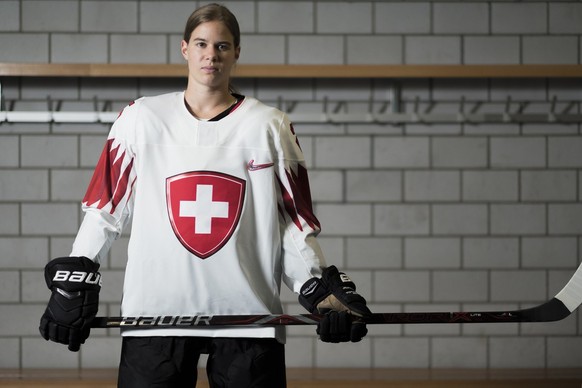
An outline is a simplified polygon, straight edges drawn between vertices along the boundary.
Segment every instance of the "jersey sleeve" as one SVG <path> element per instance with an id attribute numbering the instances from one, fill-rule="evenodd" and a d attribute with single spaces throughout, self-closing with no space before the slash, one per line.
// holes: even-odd
<path id="1" fill-rule="evenodd" d="M 321 230 L 321 225 L 314 213 L 312 202 L 307 169 L 304 157 L 292 125 L 285 115 L 280 130 L 279 162 L 277 170 L 279 220 L 281 233 L 282 247 L 283 280 L 288 287 L 295 292 L 299 292 L 302 285 L 310 278 L 321 275 L 321 268 L 325 266 L 323 254 L 316 238 Z"/>
<path id="2" fill-rule="evenodd" d="M 71 256 L 85 256 L 98 262 L 106 255 L 114 240 L 118 238 L 131 217 L 132 201 L 132 195 L 136 178 L 134 150 L 132 146 L 138 106 L 131 104 L 122 111 L 112 127 L 82 202 L 82 209 L 85 214 L 73 245 Z"/>

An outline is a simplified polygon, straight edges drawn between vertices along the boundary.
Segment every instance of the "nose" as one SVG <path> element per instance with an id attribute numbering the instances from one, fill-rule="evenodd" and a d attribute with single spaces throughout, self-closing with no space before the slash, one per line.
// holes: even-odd
<path id="1" fill-rule="evenodd" d="M 217 59 L 217 48 L 212 45 L 208 45 L 206 48 L 205 52 L 204 54 L 206 59 L 213 61 L 213 60 Z"/>

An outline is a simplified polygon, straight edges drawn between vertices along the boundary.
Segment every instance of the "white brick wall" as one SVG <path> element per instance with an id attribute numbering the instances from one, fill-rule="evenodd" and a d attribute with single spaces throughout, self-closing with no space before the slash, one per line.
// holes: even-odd
<path id="1" fill-rule="evenodd" d="M 556 294 L 582 259 L 582 137 L 580 123 L 392 125 L 342 123 L 296 125 L 309 167 L 315 208 L 324 228 L 320 240 L 329 263 L 347 270 L 375 311 L 507 310 L 533 306 Z M 490 1 L 468 2 L 434 1 L 271 1 L 226 1 L 239 18 L 243 33 L 241 63 L 312 64 L 581 64 L 582 6 L 578 1 Z M 78 355 L 40 338 L 36 328 L 48 296 L 41 270 L 50 258 L 67 254 L 82 216 L 79 204 L 109 128 L 99 124 L 4 124 L 0 124 L 0 368 L 105 368 L 117 366 L 120 342 L 117 333 L 96 330 Z M 582 321 L 580 311 L 559 323 L 520 325 L 374 325 L 365 341 L 350 346 L 349 353 L 316 341 L 312 327 L 290 328 L 286 359 L 289 367 L 521 368 L 582 368 L 581 345 Z M 184 21 L 195 5 L 188 1 L 0 0 L 0 62 L 184 63 L 178 51 Z M 507 101 L 530 101 L 529 112 L 546 112 L 556 95 L 559 110 L 574 101 L 574 112 L 581 112 L 582 83 L 581 79 L 402 79 L 403 108 L 410 113 L 415 97 L 423 104 L 437 100 L 447 112 L 455 112 L 460 98 L 483 102 L 484 111 L 499 111 Z M 94 97 L 118 110 L 136 97 L 184 88 L 184 80 L 119 78 L 5 78 L 0 78 L 3 98 L 15 102 L 17 109 L 47 109 L 46 96 L 63 102 L 63 109 L 80 110 L 93 109 Z M 333 108 L 336 101 L 349 100 L 348 109 L 367 111 L 369 100 L 389 101 L 393 80 L 341 79 L 235 80 L 242 92 L 276 105 L 278 97 L 297 102 L 296 113 L 320 113 L 326 98 Z M 128 237 L 115 242 L 108 259 L 103 263 L 104 285 L 100 314 L 118 314 Z M 303 312 L 294 295 L 286 289 L 282 295 L 288 312 Z"/>

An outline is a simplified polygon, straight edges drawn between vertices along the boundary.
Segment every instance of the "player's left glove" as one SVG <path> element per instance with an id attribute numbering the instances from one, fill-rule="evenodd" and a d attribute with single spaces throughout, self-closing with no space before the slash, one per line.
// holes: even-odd
<path id="1" fill-rule="evenodd" d="M 360 318 L 366 318 L 372 314 L 366 304 L 366 300 L 356 292 L 356 287 L 352 280 L 345 274 L 339 272 L 335 266 L 331 266 L 324 269 L 321 278 L 313 278 L 309 280 L 302 286 L 299 297 L 299 301 L 310 313 L 320 313 L 325 315 L 319 323 L 317 329 L 320 339 L 325 342 L 359 342 L 367 333 L 366 323 Z"/>

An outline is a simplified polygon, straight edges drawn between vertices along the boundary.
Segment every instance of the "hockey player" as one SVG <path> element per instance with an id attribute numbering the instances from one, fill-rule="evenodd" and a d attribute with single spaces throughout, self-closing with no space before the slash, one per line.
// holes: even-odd
<path id="1" fill-rule="evenodd" d="M 88 337 L 90 324 L 97 312 L 101 285 L 100 263 L 131 218 L 132 222 L 122 302 L 122 316 L 168 316 L 211 314 L 281 314 L 280 282 L 299 294 L 299 302 L 310 311 L 327 313 L 316 329 L 323 342 L 359 341 L 368 331 L 358 318 L 370 314 L 365 299 L 356 293 L 353 282 L 333 266 L 327 267 L 316 238 L 321 226 L 313 212 L 305 162 L 291 123 L 285 114 L 252 98 L 235 93 L 230 87 L 230 74 L 240 55 L 240 32 L 235 16 L 223 6 L 212 4 L 199 8 L 189 17 L 180 50 L 188 65 L 188 81 L 186 91 L 139 99 L 125 108 L 112 127 L 83 201 L 84 218 L 69 257 L 55 258 L 45 267 L 45 277 L 52 294 L 39 326 L 43 337 L 66 345 L 76 352 Z M 194 387 L 197 379 L 197 363 L 201 354 L 208 354 L 207 373 L 211 387 L 243 388 L 248 387 L 285 388 L 284 331 L 279 327 L 236 327 L 179 329 L 123 329 L 118 386 L 124 388 L 171 387 Z"/>

